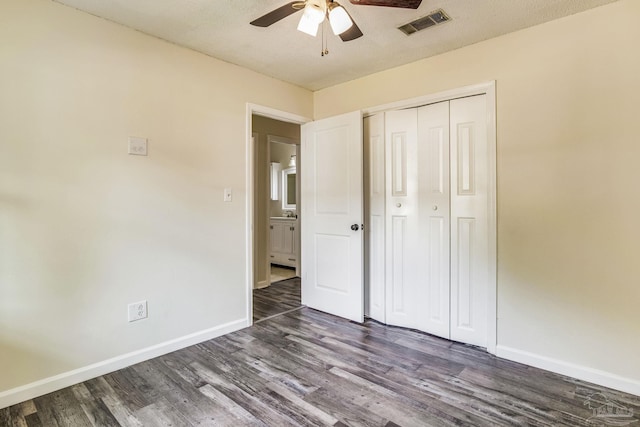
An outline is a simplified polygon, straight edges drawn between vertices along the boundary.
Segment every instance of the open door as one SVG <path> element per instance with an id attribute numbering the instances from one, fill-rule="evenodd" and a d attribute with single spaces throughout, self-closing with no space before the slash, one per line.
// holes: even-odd
<path id="1" fill-rule="evenodd" d="M 301 161 L 303 170 L 301 190 L 302 249 L 302 303 L 312 308 L 359 322 L 364 321 L 363 272 L 363 185 L 362 116 L 359 111 L 304 124 L 301 129 Z"/>

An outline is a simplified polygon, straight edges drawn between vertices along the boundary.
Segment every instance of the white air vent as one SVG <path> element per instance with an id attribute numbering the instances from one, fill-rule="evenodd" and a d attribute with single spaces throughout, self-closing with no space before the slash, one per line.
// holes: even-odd
<path id="1" fill-rule="evenodd" d="M 423 17 L 401 26 L 397 28 L 407 35 L 410 35 L 417 32 L 430 27 L 450 21 L 450 17 L 441 9 L 432 12 L 428 15 Z"/>

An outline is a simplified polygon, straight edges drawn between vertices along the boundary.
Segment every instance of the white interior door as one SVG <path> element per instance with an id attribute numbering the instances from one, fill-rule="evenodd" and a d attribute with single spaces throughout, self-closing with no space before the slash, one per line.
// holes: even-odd
<path id="1" fill-rule="evenodd" d="M 360 322 L 364 321 L 363 270 L 363 236 L 361 228 L 363 223 L 363 187 L 362 116 L 359 111 L 302 125 L 301 160 L 304 173 L 301 177 L 302 267 L 302 303 L 312 308 Z"/>
<path id="2" fill-rule="evenodd" d="M 490 261 L 489 246 L 489 178 L 490 174 L 488 152 L 486 95 L 459 99 L 450 101 L 451 179 L 451 340 L 487 347 L 487 309 Z"/>

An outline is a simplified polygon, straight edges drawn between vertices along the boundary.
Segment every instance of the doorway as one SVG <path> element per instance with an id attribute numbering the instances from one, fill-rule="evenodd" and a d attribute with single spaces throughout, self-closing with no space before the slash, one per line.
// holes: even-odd
<path id="1" fill-rule="evenodd" d="M 298 159 L 299 153 L 300 125 L 297 120 L 293 122 L 253 112 L 251 116 L 251 164 L 248 178 L 252 184 L 248 197 L 252 220 L 251 235 L 252 246 L 251 291 L 251 307 L 250 318 L 256 322 L 300 307 L 300 273 L 299 254 L 300 250 L 298 202 L 300 198 L 298 181 L 299 177 Z"/>

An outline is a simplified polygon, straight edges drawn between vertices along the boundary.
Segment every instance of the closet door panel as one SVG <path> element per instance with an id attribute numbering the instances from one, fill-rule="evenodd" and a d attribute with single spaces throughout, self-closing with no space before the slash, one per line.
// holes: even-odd
<path id="1" fill-rule="evenodd" d="M 418 150 L 419 176 L 419 208 L 420 238 L 426 249 L 423 261 L 425 271 L 419 293 L 416 297 L 420 300 L 419 314 L 419 329 L 446 338 L 450 338 L 450 305 L 450 276 L 449 272 L 450 260 L 450 220 L 449 199 L 450 195 L 449 162 L 449 102 L 443 102 L 418 108 Z"/>
<path id="2" fill-rule="evenodd" d="M 486 119 L 486 97 L 482 95 L 450 101 L 451 121 L 450 125 L 451 139 L 451 190 L 451 280 L 451 339 L 479 346 L 486 347 L 487 308 L 487 294 L 489 275 L 488 220 L 488 198 L 489 172 Z"/>
<path id="3" fill-rule="evenodd" d="M 418 199 L 419 190 L 418 186 L 417 131 L 417 109 L 385 112 L 386 206 L 386 219 L 385 223 L 386 235 L 386 320 L 388 324 L 414 328 L 419 326 L 419 305 L 416 297 L 420 292 L 424 274 L 425 247 L 420 240 L 419 232 Z"/>

